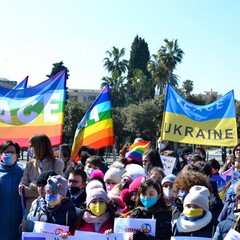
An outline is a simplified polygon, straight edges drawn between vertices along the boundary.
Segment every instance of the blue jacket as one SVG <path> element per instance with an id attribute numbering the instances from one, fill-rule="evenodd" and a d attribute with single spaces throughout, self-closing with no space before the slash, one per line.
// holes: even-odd
<path id="1" fill-rule="evenodd" d="M 19 226 L 21 223 L 23 215 L 22 214 L 21 199 L 18 190 L 18 186 L 23 175 L 23 171 L 21 167 L 16 163 L 12 166 L 5 166 L 0 160 L 0 240 L 20 240 L 21 236 L 19 230 Z"/>
<path id="2" fill-rule="evenodd" d="M 215 240 L 223 240 L 227 234 L 230 229 L 234 227 L 237 217 L 232 212 L 226 219 L 218 224 L 216 231 L 213 238 Z M 239 224 L 237 224 L 237 226 L 235 230 L 239 232 L 240 228 Z"/>

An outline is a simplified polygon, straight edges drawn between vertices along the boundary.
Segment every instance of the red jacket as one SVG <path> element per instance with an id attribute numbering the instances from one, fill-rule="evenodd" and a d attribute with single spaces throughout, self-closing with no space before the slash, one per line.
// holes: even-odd
<path id="1" fill-rule="evenodd" d="M 108 219 L 107 221 L 103 223 L 98 232 L 99 233 L 105 233 L 105 231 L 111 229 L 113 230 L 113 221 L 115 220 L 111 219 Z M 87 222 L 83 220 L 82 224 L 79 229 L 76 230 L 82 231 L 95 232 L 94 224 L 92 223 L 87 223 Z"/>

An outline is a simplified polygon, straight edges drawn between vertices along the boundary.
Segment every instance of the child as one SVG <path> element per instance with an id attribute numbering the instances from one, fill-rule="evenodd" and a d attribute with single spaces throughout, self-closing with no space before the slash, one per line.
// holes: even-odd
<path id="1" fill-rule="evenodd" d="M 212 217 L 212 213 L 209 210 L 209 200 L 210 192 L 206 187 L 198 185 L 194 185 L 190 190 L 187 196 L 185 197 L 183 207 L 183 213 L 178 219 L 174 227 L 174 236 L 195 236 L 199 237 L 212 238 L 216 228 L 218 222 Z"/>
<path id="2" fill-rule="evenodd" d="M 138 193 L 136 203 L 137 208 L 134 210 L 130 216 L 130 218 L 141 218 L 156 219 L 156 230 L 155 237 L 149 235 L 143 232 L 136 230 L 131 234 L 129 239 L 139 240 L 146 239 L 154 239 L 169 240 L 172 234 L 171 227 L 171 212 L 164 202 L 163 192 L 161 187 L 157 181 L 150 179 L 148 179 L 141 184 L 138 190 Z"/>

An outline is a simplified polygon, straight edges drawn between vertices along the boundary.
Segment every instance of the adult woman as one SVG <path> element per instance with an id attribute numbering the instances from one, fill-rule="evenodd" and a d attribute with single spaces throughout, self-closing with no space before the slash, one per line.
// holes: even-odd
<path id="1" fill-rule="evenodd" d="M 172 234 L 171 227 L 171 212 L 164 202 L 164 198 L 162 189 L 160 184 L 156 181 L 152 179 L 148 179 L 140 185 L 138 192 L 136 203 L 137 208 L 131 213 L 130 218 L 141 218 L 156 219 L 156 230 L 155 237 L 151 236 L 140 231 L 136 230 L 131 234 L 129 239 L 140 240 L 145 239 L 154 239 L 169 240 Z"/>
<path id="2" fill-rule="evenodd" d="M 32 201 L 38 197 L 37 187 L 36 185 L 36 181 L 40 173 L 44 172 L 48 170 L 54 170 L 58 174 L 63 176 L 64 162 L 60 159 L 55 159 L 53 151 L 50 140 L 45 134 L 40 133 L 32 136 L 29 140 L 29 147 L 33 157 L 26 165 L 23 176 L 20 183 L 19 187 L 25 187 L 26 206 L 28 211 L 30 208 Z"/>
<path id="3" fill-rule="evenodd" d="M 151 149 L 150 149 L 143 153 L 142 160 L 143 167 L 146 175 L 149 176 L 150 172 L 153 167 L 158 167 L 163 168 L 163 167 L 160 156 L 157 150 Z"/>
<path id="4" fill-rule="evenodd" d="M 21 238 L 20 234 L 18 229 L 22 219 L 22 212 L 21 201 L 20 197 L 18 193 L 18 186 L 21 178 L 23 174 L 23 171 L 16 162 L 17 161 L 17 157 L 20 153 L 20 149 L 18 144 L 9 140 L 0 145 L 0 190 L 1 188 L 0 195 L 1 202 L 0 207 L 0 224 L 1 222 L 0 231 L 0 235 L 2 240 L 20 240 Z"/>

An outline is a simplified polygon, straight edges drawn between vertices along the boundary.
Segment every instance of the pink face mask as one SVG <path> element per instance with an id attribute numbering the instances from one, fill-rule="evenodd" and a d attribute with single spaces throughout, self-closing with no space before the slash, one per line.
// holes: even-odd
<path id="1" fill-rule="evenodd" d="M 112 189 L 115 185 L 110 183 L 106 183 L 106 187 L 107 191 L 111 191 Z"/>

